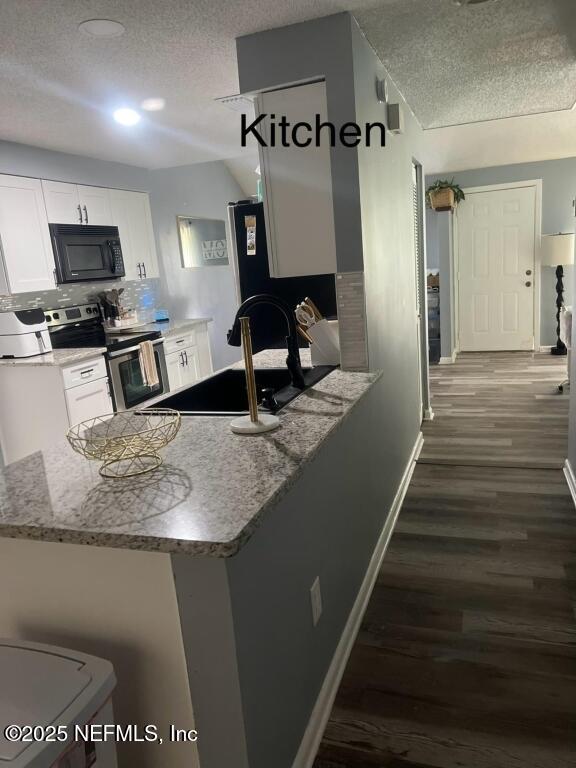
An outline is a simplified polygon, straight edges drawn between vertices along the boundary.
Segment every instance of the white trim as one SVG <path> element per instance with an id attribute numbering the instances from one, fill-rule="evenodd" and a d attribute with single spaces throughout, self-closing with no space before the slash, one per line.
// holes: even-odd
<path id="1" fill-rule="evenodd" d="M 440 365 L 454 364 L 456 362 L 457 356 L 458 353 L 456 349 L 454 349 L 451 356 L 450 357 L 444 356 L 446 357 L 440 357 L 439 362 Z"/>
<path id="2" fill-rule="evenodd" d="M 385 524 L 375 548 L 362 583 L 338 644 L 310 717 L 292 768 L 312 768 L 329 718 L 336 695 L 359 629 L 399 513 L 420 453 L 424 442 L 421 431 L 418 435 L 405 469 Z"/>
<path id="3" fill-rule="evenodd" d="M 575 475 L 569 459 L 566 459 L 564 465 L 563 470 L 567 483 L 569 489 L 574 503 L 576 506 L 576 475 Z"/>
<path id="4" fill-rule="evenodd" d="M 540 286 L 541 276 L 541 245 L 542 223 L 542 179 L 533 179 L 506 183 L 463 188 L 465 195 L 486 192 L 529 187 L 535 187 L 534 238 L 534 267 L 533 282 L 534 286 L 533 311 L 533 328 L 534 350 L 538 350 L 540 346 L 541 330 Z M 455 311 L 454 315 L 455 329 L 455 337 L 459 348 L 459 290 L 458 249 L 459 245 L 457 207 L 454 219 L 456 224 L 453 242 L 454 273 L 456 277 L 455 284 Z"/>
<path id="5" fill-rule="evenodd" d="M 431 407 L 424 410 L 424 421 L 433 421 L 434 419 L 434 413 Z"/>

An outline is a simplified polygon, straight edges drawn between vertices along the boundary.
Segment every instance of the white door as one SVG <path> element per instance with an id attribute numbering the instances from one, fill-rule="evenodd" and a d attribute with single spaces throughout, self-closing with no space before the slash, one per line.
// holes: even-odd
<path id="1" fill-rule="evenodd" d="M 534 345 L 534 293 L 536 190 L 534 186 L 470 193 L 458 207 L 458 287 L 459 345 L 461 351 L 531 350 Z"/>
<path id="2" fill-rule="evenodd" d="M 0 279 L 0 292 L 13 294 L 55 289 L 54 261 L 47 219 L 40 180 L 16 176 L 0 175 L 0 242 L 3 267 Z"/>
<path id="3" fill-rule="evenodd" d="M 91 186 L 82 186 L 81 184 L 78 188 L 79 199 L 83 216 L 83 224 L 102 226 L 113 226 L 113 219 L 109 189 Z"/>
<path id="4" fill-rule="evenodd" d="M 112 413 L 113 409 L 109 388 L 108 378 L 102 378 L 95 381 L 91 382 L 66 390 L 65 395 L 70 425 L 72 426 L 86 420 Z"/>
<path id="5" fill-rule="evenodd" d="M 43 180 L 41 183 L 44 196 L 44 200 L 49 223 L 72 224 L 82 224 L 84 222 L 77 185 L 68 183 Z"/>

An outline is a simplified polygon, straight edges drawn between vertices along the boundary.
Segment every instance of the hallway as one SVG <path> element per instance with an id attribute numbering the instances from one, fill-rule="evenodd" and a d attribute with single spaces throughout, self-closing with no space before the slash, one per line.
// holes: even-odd
<path id="1" fill-rule="evenodd" d="M 564 376 L 566 359 L 531 353 L 463 354 L 453 366 L 435 366 L 431 371 L 432 398 L 435 420 L 424 425 L 425 444 L 350 659 L 324 736 L 315 768 L 565 768 L 574 765 L 576 748 L 576 512 L 561 469 L 567 450 L 568 396 L 556 394 L 556 385 Z"/>

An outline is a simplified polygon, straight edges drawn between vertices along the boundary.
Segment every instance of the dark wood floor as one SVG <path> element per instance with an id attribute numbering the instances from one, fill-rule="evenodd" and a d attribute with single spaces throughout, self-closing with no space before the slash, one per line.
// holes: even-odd
<path id="1" fill-rule="evenodd" d="M 564 376 L 564 362 L 546 355 L 502 354 L 461 356 L 454 366 L 436 367 L 432 374 L 434 421 L 425 425 L 426 446 L 414 474 L 400 517 L 349 661 L 314 768 L 567 768 L 576 766 L 576 512 L 560 468 L 566 454 L 568 396 L 556 394 L 555 386 Z"/>

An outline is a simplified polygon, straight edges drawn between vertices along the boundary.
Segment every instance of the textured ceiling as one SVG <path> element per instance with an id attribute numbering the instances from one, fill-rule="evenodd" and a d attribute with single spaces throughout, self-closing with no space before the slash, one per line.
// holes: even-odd
<path id="1" fill-rule="evenodd" d="M 576 90 L 576 0 L 499 0 L 475 7 L 457 7 L 449 0 L 169 0 L 0 0 L 0 138 L 153 168 L 238 156 L 238 116 L 213 100 L 238 91 L 235 45 L 236 36 L 351 9 L 424 127 L 434 127 L 572 107 Z M 166 111 L 149 115 L 137 126 L 128 130 L 111 121 L 111 111 L 119 105 L 138 105 L 143 98 L 160 95 L 168 101 Z M 90 39 L 77 31 L 78 23 L 89 18 L 112 18 L 126 25 L 125 36 L 108 40 Z"/>
<path id="2" fill-rule="evenodd" d="M 396 0 L 382 7 L 374 1 L 371 8 L 355 10 L 355 16 L 424 128 L 453 125 L 572 108 L 576 99 L 576 0 L 492 0 L 484 4 L 458 7 L 450 0 Z"/>

